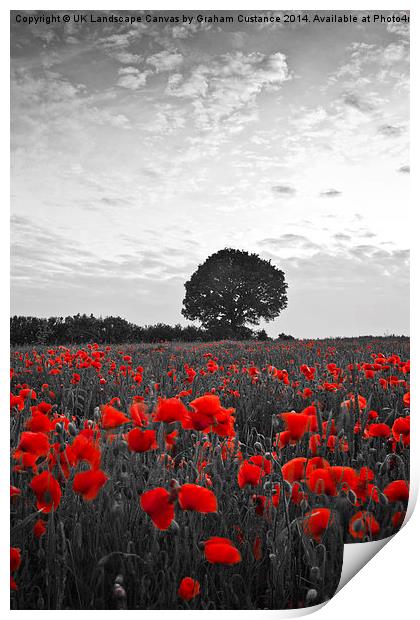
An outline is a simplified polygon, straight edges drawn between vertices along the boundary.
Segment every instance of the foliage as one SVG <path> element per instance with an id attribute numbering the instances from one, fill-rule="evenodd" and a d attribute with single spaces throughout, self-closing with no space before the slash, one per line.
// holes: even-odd
<path id="1" fill-rule="evenodd" d="M 238 250 L 226 248 L 210 256 L 198 268 L 185 285 L 186 292 L 183 304 L 182 314 L 189 320 L 199 320 L 205 328 L 213 328 L 217 326 L 228 327 L 234 332 L 242 328 L 247 324 L 257 325 L 262 318 L 268 321 L 273 320 L 287 304 L 286 289 L 287 285 L 284 279 L 284 273 L 268 261 L 261 259 L 258 255 Z"/>

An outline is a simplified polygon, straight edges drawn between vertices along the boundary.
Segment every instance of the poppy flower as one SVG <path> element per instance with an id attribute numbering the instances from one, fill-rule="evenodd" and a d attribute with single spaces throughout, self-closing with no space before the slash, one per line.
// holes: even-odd
<path id="1" fill-rule="evenodd" d="M 256 561 L 260 561 L 261 560 L 263 556 L 262 547 L 262 541 L 260 536 L 256 536 L 252 547 L 253 556 Z"/>
<path id="2" fill-rule="evenodd" d="M 158 487 L 142 494 L 140 498 L 140 504 L 142 508 L 149 516 L 157 528 L 161 530 L 167 530 L 174 518 L 174 514 L 175 514 L 173 501 L 169 492 L 165 489 L 161 487 Z"/>
<path id="3" fill-rule="evenodd" d="M 336 466 L 330 466 L 329 471 L 336 485 L 340 485 L 344 488 L 350 489 L 354 490 L 357 485 L 358 480 L 358 476 L 356 471 L 352 467 Z"/>
<path id="4" fill-rule="evenodd" d="M 25 452 L 30 453 L 37 457 L 42 456 L 47 456 L 50 446 L 47 436 L 42 432 L 29 432 L 22 432 L 20 436 L 20 440 L 17 449 L 16 453 Z"/>
<path id="5" fill-rule="evenodd" d="M 10 547 L 10 572 L 13 573 L 17 571 L 20 566 L 21 562 L 21 552 L 20 548 L 16 547 Z"/>
<path id="6" fill-rule="evenodd" d="M 38 519 L 35 523 L 33 529 L 34 536 L 39 539 L 46 531 L 46 523 L 43 519 Z"/>
<path id="7" fill-rule="evenodd" d="M 390 502 L 395 502 L 399 501 L 403 502 L 407 502 L 409 498 L 409 488 L 408 483 L 404 480 L 397 480 L 388 484 L 383 491 L 384 494 Z"/>
<path id="8" fill-rule="evenodd" d="M 149 422 L 149 418 L 147 414 L 147 406 L 144 402 L 140 401 L 141 402 L 133 402 L 130 407 L 129 412 L 133 422 L 137 426 L 146 426 Z"/>
<path id="9" fill-rule="evenodd" d="M 57 508 L 60 502 L 61 496 L 61 488 L 57 480 L 53 477 L 51 473 L 47 471 L 43 471 L 43 472 L 35 476 L 32 480 L 30 484 L 31 489 L 33 490 L 37 498 L 37 508 L 45 513 L 47 513 Z"/>
<path id="10" fill-rule="evenodd" d="M 185 577 L 181 580 L 178 592 L 178 596 L 184 600 L 189 601 L 196 597 L 200 592 L 200 583 L 194 580 L 190 577 Z"/>
<path id="11" fill-rule="evenodd" d="M 213 424 L 217 424 L 217 415 L 222 409 L 219 397 L 211 394 L 207 394 L 191 401 L 190 405 L 195 410 L 189 414 L 191 421 L 192 428 L 196 430 L 203 431 Z"/>
<path id="12" fill-rule="evenodd" d="M 393 424 L 392 429 L 392 433 L 396 442 L 402 439 L 404 445 L 406 446 L 410 445 L 410 416 L 405 416 L 407 417 L 402 417 L 396 418 Z"/>
<path id="13" fill-rule="evenodd" d="M 306 535 L 312 538 L 319 543 L 329 524 L 331 519 L 331 511 L 326 508 L 315 508 L 304 516 L 303 525 L 303 530 Z"/>
<path id="14" fill-rule="evenodd" d="M 297 457 L 292 459 L 286 463 L 282 466 L 282 474 L 284 479 L 291 483 L 297 481 L 301 480 L 304 476 L 305 467 L 307 463 L 307 459 L 304 457 Z"/>
<path id="15" fill-rule="evenodd" d="M 250 457 L 248 460 L 249 462 L 260 467 L 264 470 L 264 474 L 266 475 L 270 474 L 272 469 L 272 465 L 271 461 L 261 455 L 257 455 Z"/>
<path id="16" fill-rule="evenodd" d="M 179 490 L 178 499 L 180 506 L 183 510 L 188 510 L 203 513 L 208 513 L 217 512 L 218 505 L 217 504 L 217 499 L 213 492 L 201 486 L 193 484 L 183 484 Z"/>
<path id="17" fill-rule="evenodd" d="M 134 428 L 128 433 L 127 433 L 126 437 L 130 450 L 141 453 L 157 449 L 158 445 L 156 439 L 156 430 L 145 430 L 143 431 L 138 428 Z"/>
<path id="18" fill-rule="evenodd" d="M 229 539 L 221 537 L 213 537 L 204 542 L 204 554 L 207 561 L 213 564 L 224 564 L 231 565 L 239 563 L 242 558 L 239 551 Z"/>
<path id="19" fill-rule="evenodd" d="M 404 405 L 408 408 L 410 407 L 410 392 L 406 392 L 403 397 L 403 401 Z"/>
<path id="20" fill-rule="evenodd" d="M 98 447 L 84 434 L 81 433 L 76 436 L 71 445 L 67 447 L 66 452 L 69 461 L 71 465 L 75 466 L 81 462 L 84 461 L 90 464 L 93 469 L 99 468 L 101 457 L 101 453 Z"/>
<path id="21" fill-rule="evenodd" d="M 333 496 L 337 495 L 337 490 L 335 482 L 330 472 L 330 469 L 317 469 L 312 471 L 310 475 L 307 479 L 307 485 L 310 491 L 317 494 L 324 494 L 329 496 Z"/>
<path id="22" fill-rule="evenodd" d="M 48 416 L 38 411 L 33 413 L 31 417 L 27 421 L 25 425 L 28 431 L 35 432 L 49 433 L 52 428 L 52 424 Z"/>
<path id="23" fill-rule="evenodd" d="M 12 485 L 10 485 L 10 496 L 11 498 L 17 496 L 21 495 L 21 493 L 20 489 Z"/>
<path id="24" fill-rule="evenodd" d="M 285 430 L 289 431 L 290 435 L 290 439 L 293 441 L 298 441 L 309 431 L 311 422 L 310 416 L 306 414 L 302 413 L 298 413 L 291 412 L 287 413 L 278 414 L 285 424 Z"/>
<path id="25" fill-rule="evenodd" d="M 238 478 L 237 476 L 239 486 L 241 489 L 248 485 L 253 486 L 257 486 L 260 482 L 263 475 L 263 469 L 260 467 L 248 461 L 244 461 L 241 465 L 238 472 Z"/>
<path id="26" fill-rule="evenodd" d="M 399 529 L 402 525 L 404 521 L 406 515 L 405 511 L 399 511 L 394 513 L 391 520 L 392 524 L 395 529 Z"/>
<path id="27" fill-rule="evenodd" d="M 95 469 L 77 473 L 74 478 L 73 485 L 73 490 L 78 494 L 82 495 L 83 499 L 90 501 L 96 498 L 100 490 L 108 479 L 105 473 L 99 469 Z"/>
<path id="28" fill-rule="evenodd" d="M 107 430 L 115 428 L 127 423 L 130 422 L 130 419 L 111 405 L 103 405 L 101 409 L 102 417 L 102 427 Z"/>
<path id="29" fill-rule="evenodd" d="M 366 511 L 359 511 L 350 519 L 349 524 L 349 532 L 353 538 L 362 539 L 366 536 L 376 536 L 380 531 L 380 525 L 371 513 Z"/>
<path id="30" fill-rule="evenodd" d="M 170 450 L 176 445 L 176 441 L 178 434 L 178 432 L 179 431 L 175 430 L 170 433 L 165 434 L 165 443 L 168 450 Z"/>
<path id="31" fill-rule="evenodd" d="M 153 418 L 155 422 L 160 422 L 171 423 L 179 421 L 179 423 L 189 417 L 189 413 L 183 402 L 178 398 L 167 398 L 169 399 L 159 398 L 158 401 L 156 410 Z"/>
<path id="32" fill-rule="evenodd" d="M 378 438 L 387 438 L 391 435 L 391 431 L 390 427 L 386 424 L 382 423 L 378 423 L 376 424 L 370 424 L 366 431 L 367 436 L 373 438 L 377 437 Z"/>

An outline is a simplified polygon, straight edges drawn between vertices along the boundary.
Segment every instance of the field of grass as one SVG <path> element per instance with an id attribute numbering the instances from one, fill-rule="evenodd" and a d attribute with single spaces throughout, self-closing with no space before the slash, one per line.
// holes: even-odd
<path id="1" fill-rule="evenodd" d="M 409 467 L 409 341 L 405 337 L 281 342 L 232 342 L 143 345 L 36 346 L 11 351 L 11 609 L 285 609 L 317 604 L 332 596 L 340 580 L 343 544 L 387 537 L 401 527 L 408 499 Z"/>

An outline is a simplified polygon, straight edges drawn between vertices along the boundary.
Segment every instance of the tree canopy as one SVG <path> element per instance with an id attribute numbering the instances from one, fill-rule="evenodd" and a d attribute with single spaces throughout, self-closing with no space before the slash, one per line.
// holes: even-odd
<path id="1" fill-rule="evenodd" d="M 210 256 L 197 269 L 185 285 L 186 292 L 183 304 L 182 314 L 187 319 L 200 321 L 206 329 L 218 326 L 229 329 L 235 332 L 245 328 L 246 324 L 257 325 L 261 319 L 268 321 L 273 320 L 287 305 L 286 290 L 288 286 L 284 278 L 284 272 L 272 265 L 270 261 L 261 259 L 258 255 L 235 249 L 225 248 Z"/>

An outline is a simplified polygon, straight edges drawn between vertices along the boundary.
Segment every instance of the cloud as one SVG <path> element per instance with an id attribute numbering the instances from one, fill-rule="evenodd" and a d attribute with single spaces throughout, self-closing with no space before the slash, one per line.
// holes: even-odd
<path id="1" fill-rule="evenodd" d="M 325 191 L 320 192 L 319 196 L 325 198 L 336 198 L 341 196 L 342 194 L 342 192 L 333 188 L 332 188 Z"/>
<path id="2" fill-rule="evenodd" d="M 276 250 L 293 249 L 299 248 L 305 250 L 319 250 L 320 246 L 304 236 L 290 233 L 286 233 L 277 237 L 266 238 L 261 240 L 259 244 L 264 247 L 270 247 Z"/>
<path id="3" fill-rule="evenodd" d="M 290 197 L 295 195 L 297 190 L 293 187 L 289 185 L 274 185 L 276 186 L 272 186 L 271 190 L 275 193 L 283 196 Z"/>
<path id="4" fill-rule="evenodd" d="M 349 241 L 351 240 L 351 236 L 343 233 L 336 233 L 338 234 L 334 234 L 334 238 L 338 240 L 339 241 Z"/>
<path id="5" fill-rule="evenodd" d="M 117 85 L 124 88 L 132 90 L 137 90 L 144 86 L 145 86 L 147 78 L 151 72 L 149 71 L 140 72 L 140 70 L 131 66 L 119 68 L 119 72 L 120 77 L 118 80 Z"/>
<path id="6" fill-rule="evenodd" d="M 399 136 L 403 133 L 404 129 L 403 127 L 390 125 L 391 124 L 382 124 L 378 129 L 378 134 L 388 137 L 395 137 Z"/>
<path id="7" fill-rule="evenodd" d="M 408 165 L 402 165 L 397 171 L 404 174 L 409 174 L 410 172 L 410 166 Z"/>
<path id="8" fill-rule="evenodd" d="M 245 108 L 249 108 L 254 106 L 258 95 L 265 89 L 277 90 L 283 83 L 290 78 L 285 55 L 279 51 L 269 55 L 258 52 L 247 54 L 237 51 L 217 57 L 205 64 L 200 64 L 193 69 L 189 76 L 185 77 L 179 73 L 170 76 L 167 86 L 166 93 L 171 96 L 188 98 L 192 99 L 195 121 L 199 129 L 209 130 L 214 128 Z"/>
<path id="9" fill-rule="evenodd" d="M 172 71 L 178 69 L 183 63 L 183 55 L 177 52 L 169 52 L 165 50 L 154 55 L 149 57 L 146 61 L 146 63 L 154 67 L 157 72 Z"/>
<path id="10" fill-rule="evenodd" d="M 353 108 L 363 113 L 367 113 L 371 112 L 375 109 L 375 105 L 365 99 L 354 93 L 350 92 L 343 95 L 343 101 L 345 105 Z"/>

